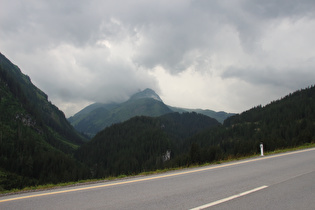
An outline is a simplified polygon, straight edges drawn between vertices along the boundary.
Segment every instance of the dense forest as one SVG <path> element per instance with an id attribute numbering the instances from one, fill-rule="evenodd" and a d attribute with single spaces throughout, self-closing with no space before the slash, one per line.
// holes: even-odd
<path id="1" fill-rule="evenodd" d="M 315 88 L 311 87 L 304 90 L 297 91 L 280 100 L 275 101 L 263 107 L 258 106 L 229 118 L 221 125 L 215 120 L 200 114 L 192 113 L 174 113 L 155 118 L 141 117 L 134 118 L 124 123 L 116 125 L 102 131 L 93 139 L 78 150 L 75 157 L 92 168 L 96 177 L 123 174 L 131 174 L 161 168 L 187 166 L 193 164 L 201 164 L 207 162 L 211 162 L 250 155 L 258 154 L 260 149 L 259 144 L 263 143 L 266 151 L 299 146 L 308 143 L 314 142 L 315 138 Z M 171 153 L 171 158 L 162 160 L 167 151 Z"/>
<path id="2" fill-rule="evenodd" d="M 31 82 L 29 77 L 21 73 L 18 67 L 14 65 L 0 53 L 0 190 L 4 190 L 14 188 L 21 188 L 26 186 L 49 183 L 55 183 L 83 179 L 89 177 L 89 170 L 73 158 L 73 152 L 84 142 L 84 138 L 77 133 L 66 120 L 63 113 L 55 106 L 50 103 L 46 94 L 34 86 Z"/>
<path id="3" fill-rule="evenodd" d="M 104 129 L 89 141 L 79 134 L 69 123 L 62 112 L 55 106 L 49 102 L 46 94 L 33 85 L 29 77 L 21 73 L 20 69 L 0 54 L 0 191 L 34 185 L 72 181 L 91 178 L 103 178 L 107 176 L 115 176 L 123 174 L 135 174 L 145 171 L 213 162 L 235 157 L 240 157 L 259 153 L 259 144 L 262 142 L 266 151 L 292 147 L 315 142 L 315 86 L 299 90 L 265 106 L 258 106 L 242 113 L 229 117 L 221 125 L 217 120 L 199 113 L 191 112 L 178 113 L 172 112 L 158 117 L 136 116 L 124 122 L 118 123 Z M 147 110 L 147 106 L 142 108 Z"/>
<path id="4" fill-rule="evenodd" d="M 182 114 L 176 113 L 171 113 L 158 117 L 147 117 L 143 116 L 135 117 L 125 122 L 114 125 L 105 129 L 99 133 L 89 142 L 78 149 L 76 153 L 76 158 L 88 165 L 92 169 L 93 177 L 116 176 L 122 174 L 135 174 L 144 171 L 148 171 L 166 167 L 172 157 L 181 151 L 180 146 L 184 139 L 192 136 L 202 130 L 208 128 L 219 126 L 219 124 L 216 120 L 201 114 L 193 113 L 186 113 Z"/>
<path id="5" fill-rule="evenodd" d="M 307 143 L 313 143 L 315 139 L 315 87 L 313 86 L 306 89 L 297 91 L 267 105 L 263 107 L 259 106 L 253 108 L 240 114 L 235 115 L 225 120 L 224 124 L 218 128 L 202 132 L 184 142 L 186 150 L 190 147 L 190 154 L 194 156 L 194 162 L 200 163 L 205 162 L 210 162 L 219 159 L 225 159 L 229 157 L 237 157 L 259 153 L 259 146 L 262 142 L 266 151 L 272 151 L 279 149 L 295 147 Z"/>

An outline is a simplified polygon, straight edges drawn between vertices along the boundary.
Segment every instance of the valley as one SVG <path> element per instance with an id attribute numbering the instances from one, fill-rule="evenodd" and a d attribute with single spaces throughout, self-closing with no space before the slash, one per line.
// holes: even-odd
<path id="1" fill-rule="evenodd" d="M 233 114 L 208 110 L 176 108 L 166 105 L 152 89 L 146 89 L 134 94 L 130 99 L 122 103 L 112 103 L 108 104 L 96 103 L 85 108 L 67 120 L 62 111 L 48 100 L 48 96 L 33 84 L 28 76 L 23 74 L 19 68 L 0 53 L 0 186 L 0 191 L 15 189 L 21 189 L 25 187 L 90 179 L 99 179 L 112 176 L 129 175 L 135 175 L 144 172 L 209 163 L 258 154 L 260 142 L 264 144 L 266 153 L 279 149 L 292 148 L 302 145 L 315 143 L 315 86 L 310 86 L 291 93 L 264 106 L 258 105 L 239 114 Z"/>

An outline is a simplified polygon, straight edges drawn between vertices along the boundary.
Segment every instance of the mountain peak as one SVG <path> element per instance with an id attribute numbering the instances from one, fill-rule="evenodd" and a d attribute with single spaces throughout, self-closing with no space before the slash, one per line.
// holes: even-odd
<path id="1" fill-rule="evenodd" d="M 146 89 L 135 94 L 130 97 L 130 100 L 135 100 L 145 98 L 151 98 L 155 100 L 159 101 L 163 102 L 162 101 L 158 94 L 154 93 L 156 92 L 149 88 L 146 88 Z"/>

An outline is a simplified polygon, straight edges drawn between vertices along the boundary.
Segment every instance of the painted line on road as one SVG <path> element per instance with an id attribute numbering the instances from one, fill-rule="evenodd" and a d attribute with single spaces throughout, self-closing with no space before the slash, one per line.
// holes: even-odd
<path id="1" fill-rule="evenodd" d="M 234 195 L 226 198 L 209 203 L 198 207 L 196 207 L 190 210 L 200 210 L 214 206 L 231 200 L 247 195 L 251 193 L 253 193 L 266 188 L 269 186 L 262 186 L 251 190 Z"/>
<path id="2" fill-rule="evenodd" d="M 0 203 L 5 202 L 24 199 L 31 198 L 39 197 L 43 196 L 59 194 L 65 193 L 72 192 L 80 191 L 93 189 L 102 188 L 113 186 L 121 185 L 146 181 L 164 178 L 177 176 L 187 174 L 205 171 L 234 166 L 257 161 L 274 158 L 290 155 L 305 152 L 311 151 L 315 150 L 315 148 L 311 148 L 311 149 L 302 150 L 291 152 L 276 155 L 259 157 L 258 158 L 235 162 L 227 164 L 220 165 L 208 167 L 199 168 L 199 169 L 185 171 L 177 173 L 167 174 L 163 175 L 144 178 L 140 179 L 124 181 L 120 182 L 110 183 L 94 186 L 70 189 L 65 190 L 42 193 L 31 195 L 16 197 L 0 200 Z"/>

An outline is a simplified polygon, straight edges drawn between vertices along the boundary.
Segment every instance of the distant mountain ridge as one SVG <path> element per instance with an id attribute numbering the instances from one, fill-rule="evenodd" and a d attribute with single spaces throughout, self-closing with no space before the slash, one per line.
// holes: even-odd
<path id="1" fill-rule="evenodd" d="M 204 115 L 195 113 L 184 113 L 180 114 L 175 112 L 158 117 L 135 117 L 122 123 L 115 124 L 101 131 L 91 140 L 77 150 L 75 157 L 90 167 L 94 177 L 113 176 L 124 174 L 135 174 L 145 171 L 153 171 L 158 169 L 183 167 L 194 164 L 212 163 L 233 158 L 260 154 L 260 144 L 263 143 L 265 151 L 273 151 L 277 149 L 290 148 L 302 145 L 308 145 L 315 142 L 315 85 L 306 89 L 295 92 L 263 107 L 260 105 L 244 112 L 230 117 L 221 124 L 215 120 Z"/>
<path id="2" fill-rule="evenodd" d="M 155 117 L 160 116 L 167 113 L 171 113 L 172 111 L 169 107 L 165 105 L 158 95 L 151 89 L 144 89 L 146 90 L 137 93 L 130 97 L 130 99 L 125 102 L 121 103 L 111 103 L 109 104 L 95 103 L 86 107 L 76 114 L 68 119 L 71 124 L 80 132 L 87 136 L 92 137 L 97 133 L 103 129 L 113 124 L 122 122 L 136 116 L 148 116 Z"/>
<path id="3" fill-rule="evenodd" d="M 59 109 L 48 101 L 48 96 L 33 84 L 28 76 L 23 74 L 21 70 L 0 53 L 0 191 L 50 183 L 57 183 L 96 178 L 103 178 L 108 175 L 133 174 L 150 170 L 184 167 L 194 164 L 211 163 L 229 159 L 258 154 L 262 142 L 266 151 L 295 147 L 301 145 L 312 146 L 315 142 L 315 85 L 296 91 L 282 98 L 264 106 L 259 105 L 251 109 L 227 118 L 223 124 L 212 118 L 196 112 L 203 112 L 223 117 L 231 114 L 204 110 L 199 110 L 176 108 L 165 105 L 155 92 L 151 90 L 140 91 L 123 103 L 113 103 L 107 104 L 95 103 L 85 108 L 76 114 L 77 120 L 75 124 L 84 128 L 89 124 L 91 128 L 102 125 L 102 119 L 122 122 L 108 127 L 97 133 L 95 137 L 89 141 L 83 137 L 73 128 Z M 148 117 L 149 113 L 158 117 Z"/>
<path id="4" fill-rule="evenodd" d="M 194 112 L 208 116 L 215 119 L 222 124 L 223 124 L 224 120 L 236 114 L 234 113 L 229 113 L 222 111 L 217 112 L 212 110 L 206 109 L 194 109 L 182 108 L 169 106 L 169 107 L 172 111 L 181 113 L 188 112 Z"/>
<path id="5" fill-rule="evenodd" d="M 90 137 L 95 136 L 98 132 L 107 127 L 113 124 L 123 122 L 133 117 L 138 116 L 142 116 L 157 117 L 168 113 L 177 112 L 181 113 L 188 112 L 194 112 L 206 115 L 213 118 L 217 120 L 221 123 L 228 117 L 234 115 L 229 113 L 221 112 L 216 112 L 211 110 L 193 109 L 177 108 L 166 105 L 159 96 L 156 92 L 148 88 L 138 92 L 131 96 L 130 99 L 125 102 L 121 103 L 112 103 L 108 104 L 96 103 L 90 105 L 86 107 L 68 119 L 71 124 L 80 132 Z"/>

